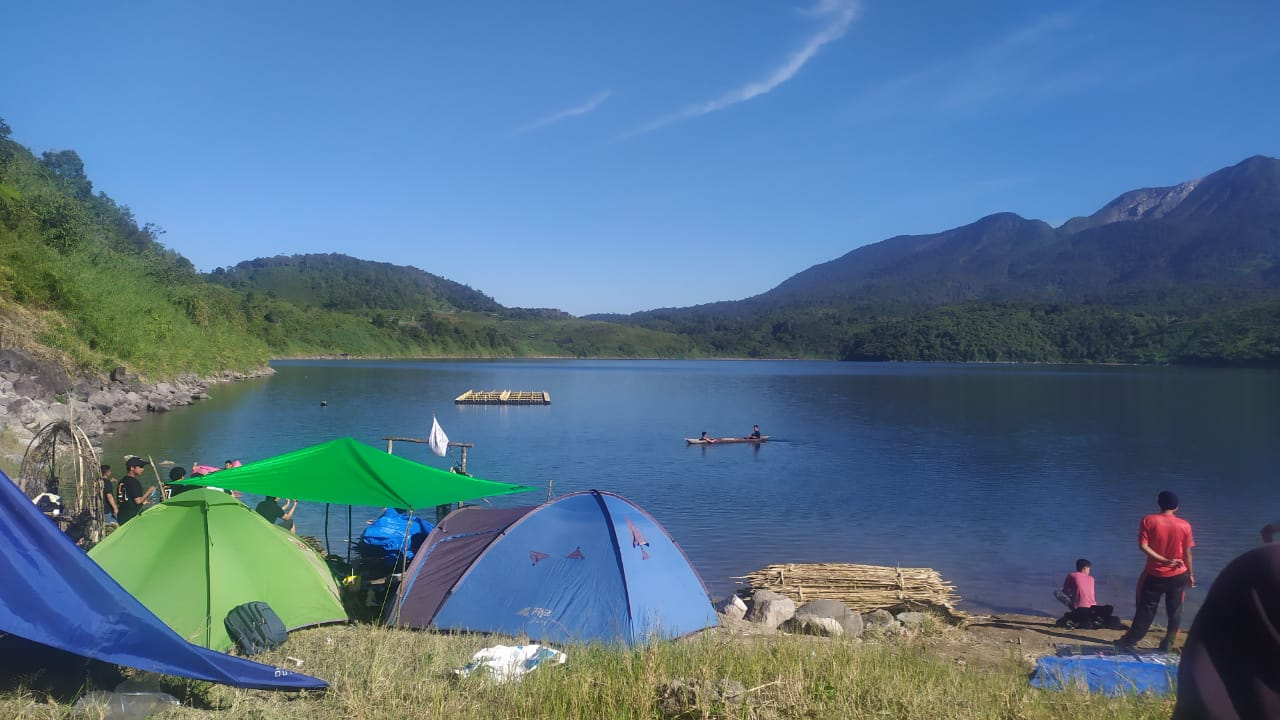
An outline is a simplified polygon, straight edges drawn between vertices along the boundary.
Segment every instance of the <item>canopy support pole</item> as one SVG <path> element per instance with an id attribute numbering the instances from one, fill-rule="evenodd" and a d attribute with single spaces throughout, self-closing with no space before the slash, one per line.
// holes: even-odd
<path id="1" fill-rule="evenodd" d="M 325 509 L 325 520 L 324 529 L 325 541 L 326 555 L 332 555 L 329 534 L 329 518 L 330 504 L 326 502 Z"/>
<path id="2" fill-rule="evenodd" d="M 204 530 L 204 536 L 206 540 L 204 544 L 205 556 L 205 571 L 206 575 L 205 582 L 206 593 L 205 616 L 205 647 L 211 648 L 212 618 L 212 587 L 211 552 L 209 539 L 210 535 L 208 518 L 209 512 L 209 503 L 201 502 L 201 507 Z"/>

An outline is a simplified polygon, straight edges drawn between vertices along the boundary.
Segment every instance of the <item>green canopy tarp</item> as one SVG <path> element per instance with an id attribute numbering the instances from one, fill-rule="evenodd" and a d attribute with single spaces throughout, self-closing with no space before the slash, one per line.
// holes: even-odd
<path id="1" fill-rule="evenodd" d="M 223 626 L 227 613 L 236 606 L 249 601 L 266 601 L 289 629 L 348 619 L 340 600 L 338 587 L 322 558 L 285 529 L 272 524 L 237 499 L 217 490 L 199 489 L 186 492 L 149 509 L 118 528 L 90 551 L 89 556 L 138 600 L 186 640 L 216 650 L 227 650 L 233 643 Z"/>
<path id="2" fill-rule="evenodd" d="M 335 440 L 241 466 L 223 470 L 208 476 L 189 477 L 177 484 L 210 485 L 250 493 L 314 502 L 375 507 L 391 507 L 403 509 L 421 509 L 462 501 L 528 491 L 534 488 L 455 474 L 387 453 L 349 438 Z"/>

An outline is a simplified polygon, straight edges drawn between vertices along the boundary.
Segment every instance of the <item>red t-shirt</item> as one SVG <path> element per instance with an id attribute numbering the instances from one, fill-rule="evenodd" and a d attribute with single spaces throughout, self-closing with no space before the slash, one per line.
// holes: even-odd
<path id="1" fill-rule="evenodd" d="M 1186 560 L 1184 548 L 1194 547 L 1191 527 L 1188 522 L 1174 515 L 1157 513 L 1144 516 L 1140 524 L 1139 543 L 1144 543 L 1158 554 L 1171 560 L 1176 559 Z M 1145 570 L 1146 575 L 1157 577 L 1173 577 L 1188 571 L 1185 564 L 1176 566 L 1159 563 L 1148 555 Z"/>
<path id="2" fill-rule="evenodd" d="M 1088 608 L 1096 605 L 1095 590 L 1095 579 L 1089 574 L 1077 571 L 1069 574 L 1064 581 L 1063 592 L 1074 598 L 1075 608 Z"/>

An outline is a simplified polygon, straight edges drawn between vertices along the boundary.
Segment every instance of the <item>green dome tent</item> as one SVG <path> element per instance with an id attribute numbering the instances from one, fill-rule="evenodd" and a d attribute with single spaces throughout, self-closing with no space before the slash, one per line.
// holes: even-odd
<path id="1" fill-rule="evenodd" d="M 90 557 L 144 605 L 189 642 L 218 650 L 228 650 L 233 644 L 222 622 L 234 606 L 251 601 L 266 601 L 290 630 L 317 624 L 347 621 L 335 582 L 321 557 L 285 529 L 271 524 L 239 500 L 216 490 L 196 489 L 174 497 L 150 509 L 119 528 L 89 552 Z"/>

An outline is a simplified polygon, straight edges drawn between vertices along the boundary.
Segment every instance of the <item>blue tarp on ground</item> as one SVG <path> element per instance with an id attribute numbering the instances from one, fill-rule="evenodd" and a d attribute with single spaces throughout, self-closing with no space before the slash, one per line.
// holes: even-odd
<path id="1" fill-rule="evenodd" d="M 0 593 L 0 631 L 78 655 L 133 668 L 247 688 L 278 690 L 323 689 L 328 684 L 317 678 L 227 655 L 188 643 L 144 607 L 83 552 L 39 510 L 4 473 L 0 472 Z"/>
<path id="2" fill-rule="evenodd" d="M 1177 670 L 1177 656 L 1160 652 L 1117 653 L 1108 651 L 1067 656 L 1048 656 L 1038 659 L 1031 677 L 1031 686 L 1052 690 L 1079 689 L 1110 696 L 1145 693 L 1163 695 L 1174 692 Z"/>

